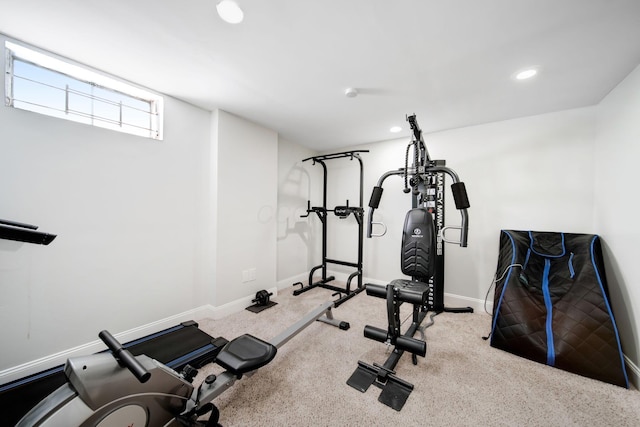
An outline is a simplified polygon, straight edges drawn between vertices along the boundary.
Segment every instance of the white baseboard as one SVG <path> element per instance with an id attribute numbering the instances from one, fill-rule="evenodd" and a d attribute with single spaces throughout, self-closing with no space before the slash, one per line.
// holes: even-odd
<path id="1" fill-rule="evenodd" d="M 122 332 L 113 334 L 119 341 L 125 343 L 163 330 L 189 320 L 214 319 L 220 319 L 231 314 L 241 311 L 252 304 L 252 300 L 255 296 L 251 295 L 217 307 L 206 305 L 138 327 Z M 68 358 L 91 354 L 104 350 L 106 347 L 100 339 L 69 349 L 1 371 L 0 372 L 0 385 L 64 364 Z M 277 297 L 278 289 L 274 287 L 267 290 Z"/>
<path id="2" fill-rule="evenodd" d="M 291 287 L 294 283 L 301 282 L 306 286 L 308 283 L 308 273 L 303 273 L 278 281 L 277 284 L 277 289 L 282 290 Z"/>
<path id="3" fill-rule="evenodd" d="M 627 373 L 629 381 L 633 387 L 640 390 L 640 368 L 636 365 L 625 355 L 624 358 L 627 369 Z"/>
<path id="4" fill-rule="evenodd" d="M 485 301 L 480 299 L 472 298 L 448 293 L 444 293 L 444 303 L 446 307 L 469 307 L 473 308 L 475 313 L 485 313 L 485 309 L 484 307 Z M 493 308 L 493 304 L 487 301 L 486 308 L 489 313 L 492 313 Z"/>

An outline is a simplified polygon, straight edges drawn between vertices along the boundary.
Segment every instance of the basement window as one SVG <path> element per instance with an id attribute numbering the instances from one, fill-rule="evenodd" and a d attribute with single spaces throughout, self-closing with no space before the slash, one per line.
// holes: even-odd
<path id="1" fill-rule="evenodd" d="M 160 96 L 117 79 L 72 63 L 58 57 L 34 50 L 6 40 L 5 44 L 6 58 L 5 105 L 46 115 L 158 140 L 162 140 L 162 124 L 163 100 Z"/>

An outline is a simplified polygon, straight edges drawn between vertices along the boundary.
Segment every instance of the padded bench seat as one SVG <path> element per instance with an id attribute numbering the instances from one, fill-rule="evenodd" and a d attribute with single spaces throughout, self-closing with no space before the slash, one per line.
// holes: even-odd
<path id="1" fill-rule="evenodd" d="M 398 295 L 397 297 L 400 301 L 415 304 L 423 305 L 427 300 L 430 288 L 428 283 L 405 279 L 397 279 L 392 281 L 389 285 L 384 285 L 366 284 L 366 289 L 367 295 L 374 296 L 387 299 L 387 286 L 398 289 Z"/>
<path id="2" fill-rule="evenodd" d="M 277 348 L 273 345 L 249 334 L 245 334 L 232 340 L 221 350 L 216 359 L 216 363 L 234 374 L 239 376 L 245 373 L 252 371 L 268 364 L 275 356 L 277 352 Z"/>

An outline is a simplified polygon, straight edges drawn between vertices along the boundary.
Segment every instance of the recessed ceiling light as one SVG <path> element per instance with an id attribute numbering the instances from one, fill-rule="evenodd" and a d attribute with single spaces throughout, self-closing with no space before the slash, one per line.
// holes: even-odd
<path id="1" fill-rule="evenodd" d="M 345 96 L 351 98 L 357 97 L 358 93 L 357 89 L 353 88 L 347 88 L 345 91 Z"/>
<path id="2" fill-rule="evenodd" d="M 235 24 L 242 22 L 244 15 L 242 10 L 236 2 L 232 0 L 222 0 L 217 4 L 216 8 L 219 15 L 224 21 L 228 23 Z"/>
<path id="3" fill-rule="evenodd" d="M 534 68 L 529 68 L 531 69 L 526 69 L 519 72 L 515 75 L 515 79 L 518 80 L 526 80 L 531 78 L 535 76 L 538 72 L 538 70 Z"/>
<path id="4" fill-rule="evenodd" d="M 390 132 L 393 133 L 398 133 L 402 131 L 402 128 L 399 126 L 394 126 L 390 128 Z"/>

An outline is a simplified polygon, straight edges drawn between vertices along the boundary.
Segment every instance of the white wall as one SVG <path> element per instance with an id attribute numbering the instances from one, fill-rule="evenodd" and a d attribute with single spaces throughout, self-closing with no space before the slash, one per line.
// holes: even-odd
<path id="1" fill-rule="evenodd" d="M 494 274 L 498 251 L 499 231 L 505 229 L 594 233 L 593 216 L 594 108 L 584 108 L 456 130 L 426 136 L 433 158 L 446 158 L 449 165 L 457 171 L 466 183 L 471 205 L 469 243 L 468 251 L 448 244 L 446 274 L 450 279 L 444 291 L 454 294 L 483 299 Z M 447 223 L 456 223 L 454 203 L 448 203 Z"/>
<path id="2" fill-rule="evenodd" d="M 313 214 L 305 219 L 300 215 L 306 215 L 307 201 L 311 200 L 313 206 L 322 205 L 322 172 L 319 166 L 313 166 L 310 161 L 305 162 L 301 160 L 314 156 L 317 152 L 281 138 L 278 143 L 278 196 L 277 231 L 277 281 L 279 289 L 290 286 L 295 282 L 301 281 L 305 283 L 310 269 L 321 262 L 321 230 L 319 218 Z"/>
<path id="3" fill-rule="evenodd" d="M 593 233 L 593 179 L 595 124 L 595 108 L 585 108 L 424 135 L 432 159 L 446 159 L 449 167 L 455 170 L 466 185 L 471 205 L 470 212 L 469 247 L 463 248 L 453 245 L 446 245 L 445 293 L 482 301 L 494 275 L 497 260 L 499 233 L 500 229 L 518 229 Z M 386 179 L 380 208 L 376 210 L 374 220 L 384 222 L 389 230 L 384 237 L 365 239 L 365 277 L 385 281 L 399 277 L 399 249 L 404 216 L 411 205 L 410 196 L 402 193 L 403 181 L 401 177 L 392 176 Z M 363 156 L 365 167 L 365 207 L 372 188 L 383 173 L 403 167 L 408 138 L 364 145 L 356 148 L 371 150 Z M 459 215 L 448 190 L 446 225 L 459 225 Z M 336 199 L 347 184 L 354 183 L 353 172 L 344 170 L 343 175 L 335 178 L 343 184 L 330 188 Z M 338 232 L 333 238 L 339 248 L 353 245 L 352 239 Z"/>
<path id="4" fill-rule="evenodd" d="M 0 303 L 1 339 L 12 344 L 1 348 L 0 371 L 95 341 L 98 330 L 127 331 L 203 307 L 218 307 L 275 286 L 276 280 L 277 133 L 222 111 L 207 112 L 170 98 L 165 98 L 165 140 L 159 142 L 4 107 L 0 109 L 0 125 L 4 132 L 0 144 L 0 208 L 1 218 L 33 223 L 59 236 L 49 247 L 0 240 Z M 243 283 L 242 271 L 255 267 L 257 279 Z"/>
<path id="5" fill-rule="evenodd" d="M 621 337 L 624 352 L 636 367 L 640 366 L 640 309 L 638 305 L 640 301 L 640 288 L 635 267 L 640 239 L 640 224 L 637 217 L 639 204 L 637 197 L 638 191 L 635 173 L 640 155 L 640 67 L 636 69 L 610 93 L 598 106 L 598 114 L 596 162 L 595 201 L 596 224 L 604 242 L 605 264 L 612 304 Z"/>
<path id="6" fill-rule="evenodd" d="M 190 309 L 200 303 L 194 284 L 196 269 L 194 254 L 199 230 L 198 203 L 202 153 L 210 137 L 210 113 L 174 99 L 165 98 L 165 137 L 163 141 L 151 140 L 0 106 L 0 218 L 36 224 L 44 231 L 59 235 L 48 247 L 0 240 L 0 342 L 0 370 L 95 340 L 100 330 L 124 331 Z"/>
<path id="7" fill-rule="evenodd" d="M 157 326 L 156 330 L 175 317 L 203 312 L 254 295 L 257 290 L 273 288 L 276 283 L 276 227 L 278 152 L 277 133 L 223 111 L 209 112 L 165 96 L 164 141 L 156 141 L 53 118 L 4 106 L 0 106 L 0 218 L 36 224 L 43 230 L 59 236 L 49 247 L 0 240 L 0 317 L 2 342 L 11 343 L 0 348 L 0 383 L 13 379 L 22 370 L 12 368 L 27 363 L 30 369 L 45 369 L 47 363 L 61 363 L 57 354 L 93 343 L 102 328 L 116 333 Z M 243 270 L 255 269 L 255 280 L 243 283 Z M 43 357 L 43 362 L 28 363 Z"/>
<path id="8" fill-rule="evenodd" d="M 276 241 L 277 227 L 276 222 L 278 175 L 278 138 L 275 132 L 223 111 L 217 111 L 217 165 L 213 166 L 217 172 L 217 200 L 216 275 L 215 296 L 212 302 L 216 307 L 276 285 Z M 243 283 L 243 271 L 255 269 L 255 280 Z"/>

